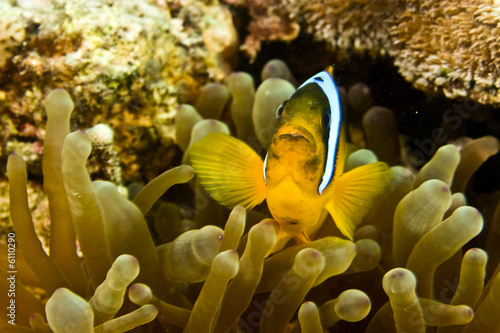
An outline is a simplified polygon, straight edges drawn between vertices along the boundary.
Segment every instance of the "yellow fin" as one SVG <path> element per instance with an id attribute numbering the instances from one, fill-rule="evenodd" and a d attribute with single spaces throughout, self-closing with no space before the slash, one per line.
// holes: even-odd
<path id="1" fill-rule="evenodd" d="M 392 172 L 389 168 L 386 163 L 380 162 L 370 163 L 351 170 L 334 180 L 332 191 L 334 192 L 332 197 L 325 206 L 331 215 L 335 223 L 341 232 L 347 237 L 352 240 L 356 228 L 372 206 L 375 198 L 385 190 L 390 183 L 393 177 Z"/>
<path id="2" fill-rule="evenodd" d="M 309 238 L 305 232 L 302 232 L 297 234 L 293 234 L 286 232 L 281 229 L 279 230 L 274 246 L 270 249 L 266 255 L 266 257 L 270 256 L 270 255 L 280 251 L 283 250 L 288 243 L 292 238 L 294 238 L 297 244 L 309 243 L 310 239 Z"/>
<path id="3" fill-rule="evenodd" d="M 210 133 L 197 143 L 190 148 L 190 156 L 192 166 L 202 185 L 211 196 L 219 203 L 231 209 L 239 204 L 248 210 L 265 200 L 266 192 L 263 174 L 263 162 L 259 155 L 243 142 L 224 133 Z"/>

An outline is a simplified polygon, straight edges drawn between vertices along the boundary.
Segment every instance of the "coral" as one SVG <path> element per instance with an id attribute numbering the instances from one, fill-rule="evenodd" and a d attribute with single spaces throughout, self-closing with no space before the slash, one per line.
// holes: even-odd
<path id="1" fill-rule="evenodd" d="M 374 56 L 385 54 L 391 45 L 391 41 L 388 29 L 392 20 L 405 3 L 399 0 L 369 1 L 349 1 L 329 0 L 327 1 L 299 1 L 300 8 L 298 17 L 308 33 L 313 35 L 316 40 L 325 41 L 332 50 L 339 50 L 344 57 L 355 51 Z"/>
<path id="2" fill-rule="evenodd" d="M 396 16 L 405 9 L 406 1 L 400 0 L 367 1 L 363 0 L 353 0 L 349 1 L 331 0 L 326 1 L 316 0 L 311 1 L 305 0 L 244 1 L 240 2 L 225 0 L 226 2 L 239 7 L 246 6 L 252 20 L 249 26 L 249 35 L 246 39 L 243 48 L 251 58 L 255 58 L 262 42 L 279 40 L 288 42 L 298 37 L 301 29 L 311 36 L 314 40 L 326 42 L 326 47 L 337 54 L 338 59 L 346 58 L 355 51 L 375 57 L 388 54 L 392 44 L 390 29 Z"/>
<path id="3" fill-rule="evenodd" d="M 248 26 L 249 34 L 246 39 L 242 48 L 249 54 L 251 58 L 255 58 L 261 47 L 261 41 L 274 41 L 278 40 L 285 41 L 289 41 L 295 39 L 298 35 L 300 28 L 297 22 L 298 9 L 296 0 L 254 0 L 242 1 L 226 0 L 226 2 L 239 6 L 243 6 L 247 7 L 252 20 Z"/>
<path id="4" fill-rule="evenodd" d="M 226 74 L 225 58 L 233 54 L 237 40 L 229 11 L 215 2 L 191 1 L 160 3 L 137 1 L 87 1 L 74 0 L 61 3 L 57 1 L 21 1 L 15 6 L 8 1 L 1 1 L 0 67 L 9 60 L 0 79 L 0 106 L 2 110 L 2 120 L 1 163 L 13 151 L 38 159 L 28 162 L 30 170 L 40 171 L 40 151 L 43 146 L 45 114 L 43 110 L 43 96 L 55 88 L 64 88 L 70 93 L 76 104 L 71 127 L 88 128 L 100 123 L 109 125 L 114 132 L 118 160 L 123 165 L 122 176 L 127 180 L 137 178 L 138 170 L 149 180 L 167 165 L 172 166 L 177 151 L 174 145 L 174 120 L 178 100 L 192 99 L 206 82 L 222 80 Z M 90 159 L 96 169 L 102 164 Z M 121 181 L 116 174 L 110 178 Z M 142 144 L 148 138 L 149 145 Z M 155 157 L 159 151 L 162 158 Z M 33 154 L 24 154 L 31 149 Z"/>
<path id="5" fill-rule="evenodd" d="M 415 87 L 431 94 L 441 93 L 450 98 L 469 98 L 484 104 L 500 105 L 499 89 L 500 85 L 498 57 L 499 48 L 498 43 L 500 15 L 495 1 L 464 1 L 458 5 L 453 1 L 439 1 L 382 0 L 376 1 L 356 0 L 344 1 L 338 0 L 246 1 L 240 4 L 225 0 L 236 6 L 247 6 L 249 14 L 252 20 L 249 26 L 249 35 L 243 48 L 248 52 L 251 58 L 255 58 L 261 42 L 278 40 L 290 41 L 298 37 L 300 29 L 317 41 L 323 42 L 338 61 L 348 59 L 354 53 L 370 56 L 373 59 L 389 56 L 403 77 Z"/>
<path id="6" fill-rule="evenodd" d="M 378 160 L 377 154 L 387 160 L 399 162 L 392 169 L 394 177 L 389 188 L 379 197 L 354 234 L 354 241 L 343 239 L 329 216 L 313 238 L 306 244 L 289 244 L 281 252 L 265 257 L 275 243 L 279 225 L 270 218 L 265 204 L 247 212 L 240 206 L 228 212 L 205 193 L 188 164 L 167 170 L 135 193 L 131 199 L 124 198 L 112 182 L 91 181 L 86 165 L 92 146 L 99 142 L 82 131 L 68 133 L 73 103 L 69 94 L 57 89 L 45 98 L 48 117 L 43 170 L 51 217 L 51 235 L 48 255 L 34 233 L 26 192 L 26 166 L 20 154 L 11 154 L 7 164 L 11 199 L 10 211 L 19 252 L 17 256 L 16 323 L 19 327 L 37 332 L 66 331 L 71 323 L 76 331 L 123 331 L 152 322 L 144 330 L 164 331 L 223 332 L 238 328 L 245 332 L 312 332 L 320 330 L 340 331 L 395 332 L 499 330 L 500 325 L 494 313 L 498 312 L 499 255 L 490 257 L 491 279 L 486 273 L 487 252 L 478 248 L 485 240 L 472 239 L 484 229 L 488 233 L 487 250 L 497 241 L 498 201 L 483 205 L 484 217 L 466 201 L 476 170 L 500 148 L 495 137 L 451 141 L 439 148 L 431 159 L 418 171 L 401 156 L 409 147 L 400 144 L 385 151 L 379 135 L 396 144 L 400 136 L 392 110 L 363 103 L 347 103 L 346 108 L 357 108 L 357 119 L 348 130 L 358 134 L 357 146 L 351 143 L 345 169 L 349 170 Z M 204 119 L 193 106 L 182 104 L 177 113 L 179 137 L 187 164 L 190 146 L 211 132 L 241 133 L 236 117 L 251 119 L 273 119 L 275 112 L 268 104 L 278 105 L 290 87 L 286 80 L 270 77 L 255 90 L 252 83 L 240 88 L 216 86 L 207 87 L 199 104 L 205 115 L 217 115 L 224 120 Z M 243 139 L 263 153 L 266 139 L 273 128 L 256 122 Z M 226 93 L 241 101 L 249 91 L 256 94 L 243 114 L 231 111 L 240 102 L 230 103 Z M 175 202 L 164 202 L 163 192 L 174 188 Z M 5 296 L 9 287 L 3 272 L 0 293 Z M 358 94 L 370 96 L 369 88 L 358 86 Z M 0 297 L 3 312 L 9 299 Z M 0 260 L 7 260 L 7 251 L 1 250 Z M 212 111 L 208 106 L 210 100 L 214 101 Z"/>
<path id="7" fill-rule="evenodd" d="M 500 86 L 498 67 L 498 46 L 497 37 L 500 33 L 498 26 L 499 19 L 498 10 L 493 2 L 483 1 L 471 1 L 463 2 L 459 5 L 451 1 L 438 2 L 432 1 L 409 2 L 403 12 L 396 16 L 394 24 L 390 29 L 392 44 L 390 51 L 402 75 L 417 88 L 427 91 L 441 91 L 447 96 L 451 98 L 467 96 L 485 104 L 498 104 L 500 100 L 498 93 Z"/>
<path id="8" fill-rule="evenodd" d="M 0 6 L 0 69 L 2 69 L 15 52 L 13 52 L 13 48 L 20 46 L 25 37 L 25 28 L 22 22 L 21 9 L 11 6 L 12 5 L 5 1 L 1 1 Z"/>

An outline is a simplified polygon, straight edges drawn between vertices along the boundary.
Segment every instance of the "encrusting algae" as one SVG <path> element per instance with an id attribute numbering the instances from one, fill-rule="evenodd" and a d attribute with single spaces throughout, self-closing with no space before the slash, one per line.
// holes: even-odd
<path id="1" fill-rule="evenodd" d="M 54 90 L 44 99 L 48 117 L 43 165 L 44 183 L 51 211 L 49 255 L 44 250 L 35 232 L 26 195 L 26 164 L 19 154 L 10 154 L 7 167 L 10 189 L 10 211 L 17 247 L 16 268 L 15 326 L 8 324 L 10 312 L 2 313 L 2 332 L 123 332 L 133 329 L 146 332 L 361 332 L 499 332 L 500 256 L 494 244 L 499 238 L 500 212 L 482 214 L 467 203 L 464 192 L 473 174 L 487 158 L 499 152 L 498 140 L 491 136 L 443 145 L 418 172 L 401 155 L 407 147 L 387 149 L 377 132 L 391 142 L 400 143 L 392 110 L 378 107 L 364 108 L 346 101 L 345 94 L 339 89 L 343 108 L 357 108 L 364 121 L 347 128 L 356 143 L 347 145 L 345 173 L 381 160 L 390 165 L 393 176 L 389 184 L 374 200 L 374 204 L 354 231 L 352 240 L 346 239 L 327 214 L 322 214 L 320 227 L 309 242 L 298 244 L 291 240 L 281 251 L 268 255 L 278 239 L 280 225 L 272 219 L 266 205 L 262 204 L 249 211 L 237 206 L 229 213 L 208 195 L 190 165 L 189 151 L 209 133 L 224 133 L 241 138 L 262 157 L 268 148 L 275 129 L 276 109 L 294 90 L 292 83 L 283 78 L 269 77 L 256 90 L 247 73 L 234 73 L 225 84 L 212 84 L 205 87 L 196 106 L 180 105 L 176 117 L 177 139 L 186 164 L 168 170 L 140 189 L 132 199 L 125 198 L 116 185 L 107 181 L 92 181 L 85 165 L 93 147 L 86 131 L 69 132 L 69 119 L 74 103 L 65 90 Z M 194 191 L 195 204 L 163 202 L 159 199 L 168 188 L 183 183 Z M 0 295 L 1 312 L 8 311 L 9 275 L 1 270 Z M 488 232 L 485 252 L 469 242 L 484 229 Z M 7 263 L 7 244 L 1 243 L 1 259 Z M 245 121 L 252 121 L 254 128 L 244 128 Z M 228 106 L 230 117 L 224 112 Z"/>

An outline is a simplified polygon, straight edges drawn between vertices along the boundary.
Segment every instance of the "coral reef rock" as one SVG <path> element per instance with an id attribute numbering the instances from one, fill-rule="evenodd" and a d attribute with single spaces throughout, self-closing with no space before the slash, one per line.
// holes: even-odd
<path id="1" fill-rule="evenodd" d="M 259 50 L 261 41 L 290 41 L 299 36 L 299 30 L 303 30 L 317 41 L 325 42 L 327 48 L 334 52 L 337 60 L 346 59 L 355 52 L 375 58 L 390 55 L 403 77 L 417 88 L 429 93 L 442 93 L 451 98 L 468 97 L 485 104 L 500 105 L 500 66 L 499 62 L 500 14 L 497 1 L 463 1 L 458 4 L 454 1 L 440 1 L 382 0 L 376 1 L 354 0 L 345 1 L 337 0 L 282 0 L 266 1 L 266 7 L 259 1 L 247 1 L 242 3 L 237 1 L 224 0 L 233 5 L 246 5 L 252 20 L 249 26 L 249 35 L 243 47 L 253 59 Z"/>
<path id="2" fill-rule="evenodd" d="M 18 1 L 16 6 L 5 0 L 0 0 L 0 68 L 4 74 L 0 78 L 0 107 L 6 116 L 2 118 L 2 159 L 15 149 L 8 149 L 7 142 L 43 142 L 45 114 L 42 107 L 44 96 L 53 88 L 63 88 L 69 91 L 75 102 L 75 113 L 72 117 L 73 126 L 88 128 L 98 123 L 106 123 L 114 129 L 119 159 L 127 166 L 123 172 L 125 179 L 133 178 L 139 169 L 161 168 L 171 163 L 174 138 L 173 122 L 178 99 L 183 100 L 197 94 L 202 85 L 210 81 L 220 81 L 225 77 L 226 67 L 223 59 L 234 52 L 237 39 L 229 10 L 216 2 L 188 1 L 170 3 L 141 1 L 102 1 L 98 0 L 86 1 L 77 0 L 63 1 Z M 147 165 L 136 156 L 140 153 L 143 157 L 152 148 L 165 157 Z M 152 144 L 146 149 L 137 142 L 139 137 L 148 137 Z"/>
<path id="3" fill-rule="evenodd" d="M 469 97 L 486 104 L 500 104 L 500 98 L 500 65 L 499 61 L 500 15 L 497 1 L 465 1 L 458 3 L 451 1 L 438 1 L 427 0 L 417 2 L 409 1 L 405 10 L 394 17 L 394 24 L 390 30 L 392 45 L 389 53 L 395 58 L 395 63 L 406 80 L 413 83 L 415 87 L 427 91 L 442 91 L 448 97 Z"/>

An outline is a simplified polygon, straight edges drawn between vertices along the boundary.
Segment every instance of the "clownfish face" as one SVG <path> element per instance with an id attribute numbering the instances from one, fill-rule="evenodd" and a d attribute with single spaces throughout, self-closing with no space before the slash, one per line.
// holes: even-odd
<path id="1" fill-rule="evenodd" d="M 324 205 L 324 201 L 319 198 L 333 179 L 336 172 L 341 172 L 341 162 L 337 165 L 340 140 L 341 115 L 339 99 L 337 89 L 330 74 L 325 71 L 314 76 L 297 89 L 291 97 L 280 106 L 277 111 L 278 123 L 264 163 L 264 174 L 266 185 L 268 202 L 274 217 L 278 220 L 287 220 L 293 224 L 293 220 L 315 219 L 321 212 L 320 206 Z M 292 208 L 294 212 L 293 218 L 287 215 Z M 297 207 L 303 208 L 298 212 Z"/>

